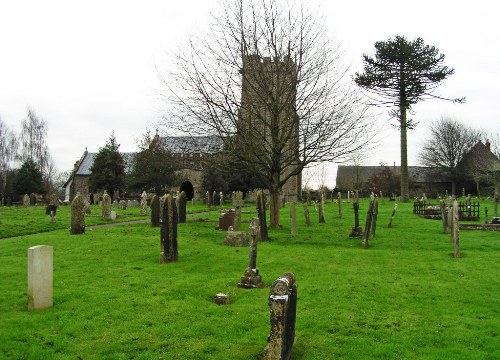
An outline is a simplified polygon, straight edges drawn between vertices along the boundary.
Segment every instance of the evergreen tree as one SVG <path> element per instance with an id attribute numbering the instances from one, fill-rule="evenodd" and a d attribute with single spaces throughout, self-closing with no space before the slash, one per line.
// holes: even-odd
<path id="1" fill-rule="evenodd" d="M 90 183 L 90 189 L 93 191 L 106 190 L 111 197 L 113 199 L 116 192 L 124 188 L 125 178 L 125 161 L 123 157 L 119 152 L 119 144 L 116 143 L 116 139 L 113 132 L 104 147 L 100 148 L 98 154 L 95 156 L 93 164 L 91 168 Z"/>
<path id="2" fill-rule="evenodd" d="M 418 38 L 412 41 L 407 40 L 404 36 L 396 35 L 394 39 L 375 43 L 375 57 L 363 54 L 364 74 L 356 73 L 354 79 L 359 86 L 378 96 L 377 105 L 396 107 L 392 114 L 398 118 L 401 138 L 401 201 L 409 201 L 407 149 L 407 129 L 412 129 L 417 124 L 410 119 L 407 119 L 407 113 L 413 105 L 427 98 L 437 98 L 461 103 L 465 99 L 445 99 L 439 96 L 433 95 L 433 92 L 440 83 L 454 73 L 454 69 L 443 65 L 445 55 L 439 53 L 438 49 L 433 46 L 425 45 L 422 38 Z"/>
<path id="3" fill-rule="evenodd" d="M 19 198 L 26 194 L 36 193 L 39 194 L 45 194 L 46 191 L 41 173 L 34 161 L 28 158 L 22 165 L 20 169 L 18 170 L 14 180 L 13 189 L 16 197 Z"/>

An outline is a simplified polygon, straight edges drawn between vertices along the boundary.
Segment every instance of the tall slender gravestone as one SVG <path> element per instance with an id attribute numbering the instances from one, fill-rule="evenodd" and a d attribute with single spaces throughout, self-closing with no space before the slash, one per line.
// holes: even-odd
<path id="1" fill-rule="evenodd" d="M 307 204 L 304 204 L 303 207 L 303 211 L 305 218 L 307 228 L 308 227 L 312 226 L 312 223 L 311 223 L 309 210 Z"/>
<path id="2" fill-rule="evenodd" d="M 319 223 L 325 223 L 324 210 L 324 193 L 325 192 L 321 191 L 321 199 L 319 205 Z"/>
<path id="3" fill-rule="evenodd" d="M 259 275 L 259 271 L 256 265 L 257 253 L 257 234 L 259 230 L 259 222 L 258 218 L 253 218 L 250 223 L 249 228 L 251 238 L 250 242 L 249 255 L 249 264 L 240 280 L 240 283 L 238 283 L 238 287 L 250 289 L 253 288 L 262 287 L 266 286 L 262 282 L 261 276 Z"/>
<path id="4" fill-rule="evenodd" d="M 452 217 L 451 234 L 451 238 L 454 245 L 454 255 L 455 259 L 460 257 L 459 246 L 459 208 L 456 199 L 453 203 L 452 210 Z"/>
<path id="5" fill-rule="evenodd" d="M 369 239 L 371 231 L 372 223 L 373 219 L 374 205 L 375 201 L 371 200 L 370 202 L 365 226 L 365 230 L 363 236 L 363 240 L 362 244 L 365 249 L 369 247 Z"/>
<path id="6" fill-rule="evenodd" d="M 103 194 L 101 206 L 102 210 L 102 217 L 105 219 L 111 219 L 111 198 L 107 192 L 108 191 L 104 191 L 104 194 Z"/>
<path id="7" fill-rule="evenodd" d="M 342 219 L 342 196 L 340 190 L 338 193 L 338 215 L 339 219 Z"/>
<path id="8" fill-rule="evenodd" d="M 164 206 L 163 213 L 163 221 L 161 229 L 161 242 L 160 263 L 166 263 L 176 261 L 178 260 L 177 232 L 178 216 L 176 207 L 174 199 L 171 195 L 167 195 Z"/>
<path id="9" fill-rule="evenodd" d="M 296 310 L 297 298 L 297 287 L 294 274 L 290 272 L 286 272 L 272 284 L 269 296 L 270 320 L 270 333 L 267 340 L 267 345 L 262 356 L 264 360 L 287 360 L 291 359 L 295 333 Z"/>
<path id="10" fill-rule="evenodd" d="M 443 227 L 443 232 L 446 233 L 447 233 L 449 225 L 448 223 L 447 208 L 444 200 L 440 200 L 440 210 Z"/>
<path id="11" fill-rule="evenodd" d="M 296 202 L 294 201 L 293 200 L 290 204 L 290 213 L 291 231 L 291 235 L 297 235 L 298 233 L 297 225 L 296 206 Z"/>
<path id="12" fill-rule="evenodd" d="M 146 191 L 143 191 L 142 195 L 141 193 L 140 210 L 140 214 L 143 215 L 147 215 L 147 195 Z"/>
<path id="13" fill-rule="evenodd" d="M 158 227 L 160 224 L 160 201 L 158 196 L 154 194 L 151 200 L 151 227 Z"/>
<path id="14" fill-rule="evenodd" d="M 53 307 L 53 246 L 39 245 L 28 248 L 28 309 L 32 311 Z"/>
<path id="15" fill-rule="evenodd" d="M 179 214 L 178 212 L 179 219 L 179 223 L 186 223 L 186 215 L 187 203 L 187 199 L 186 195 L 184 191 L 183 191 L 179 194 L 178 199 L 178 206 Z"/>
<path id="16" fill-rule="evenodd" d="M 83 234 L 85 231 L 85 204 L 83 198 L 79 192 L 77 194 L 73 200 L 71 204 L 71 223 L 70 234 Z"/>
<path id="17" fill-rule="evenodd" d="M 353 205 L 355 222 L 354 227 L 353 227 L 351 232 L 350 237 L 358 237 L 363 235 L 363 231 L 361 227 L 359 225 L 359 198 L 357 190 L 356 192 L 353 192 Z"/>
<path id="18" fill-rule="evenodd" d="M 262 190 L 257 191 L 257 211 L 260 224 L 260 229 L 261 241 L 269 241 L 268 234 L 266 218 L 266 207 L 264 194 Z"/>
<path id="19" fill-rule="evenodd" d="M 397 209 L 397 202 L 394 206 L 391 216 L 388 226 L 388 228 L 391 228 L 392 227 L 392 223 Z"/>
<path id="20" fill-rule="evenodd" d="M 372 238 L 375 237 L 376 232 L 376 228 L 378 216 L 378 206 L 379 206 L 378 202 L 378 198 L 375 198 L 374 202 L 373 215 L 370 233 L 371 233 Z"/>

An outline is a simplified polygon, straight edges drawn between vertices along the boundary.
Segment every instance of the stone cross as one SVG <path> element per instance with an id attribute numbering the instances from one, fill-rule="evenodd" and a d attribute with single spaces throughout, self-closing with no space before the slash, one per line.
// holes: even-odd
<path id="1" fill-rule="evenodd" d="M 295 333 L 297 294 L 297 287 L 294 273 L 286 272 L 272 284 L 269 296 L 270 318 L 270 333 L 267 339 L 267 345 L 263 353 L 263 360 L 287 360 L 291 359 Z"/>
<path id="2" fill-rule="evenodd" d="M 249 226 L 250 236 L 251 237 L 249 251 L 249 264 L 240 280 L 240 283 L 238 283 L 238 287 L 249 289 L 254 288 L 260 287 L 264 287 L 258 268 L 256 267 L 257 251 L 257 235 L 259 231 L 259 218 L 252 218 Z"/>
<path id="3" fill-rule="evenodd" d="M 85 231 L 85 204 L 83 198 L 78 191 L 71 204 L 71 223 L 70 234 L 83 234 Z"/>
<path id="4" fill-rule="evenodd" d="M 53 307 L 53 246 L 39 245 L 28 248 L 28 309 L 32 311 Z"/>
<path id="5" fill-rule="evenodd" d="M 179 223 L 186 223 L 187 201 L 186 193 L 183 190 L 178 197 L 178 209 Z"/>
<path id="6" fill-rule="evenodd" d="M 143 215 L 147 215 L 147 195 L 146 191 L 143 191 L 142 195 L 141 193 L 140 210 L 140 214 Z"/>
<path id="7" fill-rule="evenodd" d="M 266 218 L 266 205 L 263 191 L 261 190 L 260 189 L 257 193 L 257 211 L 260 224 L 260 231 L 261 241 L 269 241 L 268 234 Z"/>
<path id="8" fill-rule="evenodd" d="M 104 194 L 103 194 L 101 206 L 102 210 L 102 217 L 105 219 L 111 219 L 111 198 L 107 192 L 108 191 L 104 191 Z"/>
<path id="9" fill-rule="evenodd" d="M 294 201 L 293 200 L 290 204 L 290 213 L 291 231 L 291 235 L 297 235 L 298 233 L 297 225 L 296 210 L 296 202 Z"/>
<path id="10" fill-rule="evenodd" d="M 177 237 L 177 232 L 178 216 L 174 198 L 170 194 L 166 196 L 163 212 L 163 222 L 161 228 L 161 240 L 160 263 L 166 263 L 176 261 L 178 260 Z"/>
<path id="11" fill-rule="evenodd" d="M 157 195 L 156 194 L 152 196 L 151 203 L 151 227 L 158 227 L 160 224 L 160 201 Z"/>

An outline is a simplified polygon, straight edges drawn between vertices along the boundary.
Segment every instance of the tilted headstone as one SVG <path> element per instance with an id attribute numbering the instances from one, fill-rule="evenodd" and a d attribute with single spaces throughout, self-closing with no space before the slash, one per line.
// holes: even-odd
<path id="1" fill-rule="evenodd" d="M 240 280 L 240 283 L 238 283 L 238 287 L 250 289 L 253 288 L 262 287 L 266 286 L 262 282 L 261 276 L 259 275 L 259 271 L 256 265 L 257 253 L 257 233 L 259 230 L 258 222 L 260 221 L 256 218 L 253 218 L 250 223 L 249 228 L 251 239 L 250 238 L 249 257 L 249 264 Z"/>
<path id="2" fill-rule="evenodd" d="M 312 226 L 312 223 L 311 223 L 309 210 L 307 204 L 304 204 L 303 207 L 303 211 L 305 219 L 306 225 L 308 227 Z"/>
<path id="3" fill-rule="evenodd" d="M 83 234 L 85 231 L 85 204 L 83 198 L 79 192 L 78 192 L 71 204 L 71 223 L 70 234 Z"/>
<path id="4" fill-rule="evenodd" d="M 171 195 L 167 195 L 164 205 L 163 214 L 163 222 L 161 228 L 161 240 L 160 263 L 166 263 L 176 261 L 178 260 L 178 248 L 177 235 L 178 215 L 174 199 Z"/>
<path id="5" fill-rule="evenodd" d="M 23 197 L 23 205 L 27 207 L 28 206 L 30 206 L 30 198 L 28 194 L 25 194 Z"/>
<path id="6" fill-rule="evenodd" d="M 153 195 L 150 206 L 151 206 L 151 227 L 158 227 L 160 224 L 160 201 L 158 196 L 157 195 Z"/>
<path id="7" fill-rule="evenodd" d="M 257 210 L 260 226 L 260 231 L 261 241 L 269 241 L 268 234 L 266 215 L 266 206 L 264 194 L 262 190 L 257 191 L 257 205 L 256 203 Z"/>
<path id="8" fill-rule="evenodd" d="M 371 228 L 373 220 L 373 216 L 375 200 L 370 200 L 370 202 L 365 226 L 365 230 L 363 236 L 363 240 L 362 244 L 365 249 L 369 247 L 369 239 L 371 232 Z"/>
<path id="9" fill-rule="evenodd" d="M 294 201 L 293 200 L 290 204 L 290 213 L 291 231 L 291 235 L 297 235 L 298 233 L 297 225 L 296 206 L 296 202 Z"/>
<path id="10" fill-rule="evenodd" d="M 272 284 L 269 297 L 270 319 L 270 333 L 267 340 L 267 345 L 264 351 L 263 360 L 287 360 L 291 359 L 295 334 L 296 311 L 297 299 L 297 288 L 295 276 L 292 272 L 286 272 Z"/>
<path id="11" fill-rule="evenodd" d="M 397 209 L 397 202 L 394 206 L 391 216 L 388 226 L 388 228 L 391 228 L 392 227 L 392 223 Z"/>
<path id="12" fill-rule="evenodd" d="M 183 191 L 179 194 L 178 201 L 178 207 L 179 223 L 186 223 L 187 211 L 187 199 L 186 195 L 184 191 Z"/>
<path id="13" fill-rule="evenodd" d="M 102 217 L 105 219 L 111 219 L 111 198 L 107 192 L 105 190 L 104 192 L 101 205 L 102 213 Z"/>
<path id="14" fill-rule="evenodd" d="M 32 311 L 53 307 L 53 246 L 39 245 L 28 248 L 28 309 Z"/>
<path id="15" fill-rule="evenodd" d="M 146 191 L 143 191 L 142 195 L 141 193 L 140 210 L 140 214 L 143 215 L 147 215 L 147 195 Z"/>
<path id="16" fill-rule="evenodd" d="M 460 257 L 459 246 L 459 210 L 457 201 L 456 200 L 453 202 L 452 211 L 452 217 L 451 234 L 451 238 L 454 245 L 454 255 L 455 259 Z"/>

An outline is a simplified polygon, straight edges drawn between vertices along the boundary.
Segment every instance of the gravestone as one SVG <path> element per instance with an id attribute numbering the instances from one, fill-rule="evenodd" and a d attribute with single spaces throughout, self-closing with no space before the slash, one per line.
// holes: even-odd
<path id="1" fill-rule="evenodd" d="M 267 241 L 269 240 L 268 236 L 268 232 L 266 218 L 266 205 L 263 191 L 259 190 L 257 193 L 257 203 L 256 205 L 258 216 L 260 227 L 260 235 L 261 241 Z"/>
<path id="2" fill-rule="evenodd" d="M 392 227 L 392 223 L 397 209 L 397 202 L 394 206 L 388 226 L 388 228 L 391 228 Z"/>
<path id="3" fill-rule="evenodd" d="M 294 201 L 293 200 L 290 204 L 290 213 L 291 231 L 291 235 L 297 235 L 298 233 L 297 225 L 296 208 L 296 202 Z"/>
<path id="4" fill-rule="evenodd" d="M 150 207 L 151 205 L 151 227 L 158 227 L 160 224 L 160 202 L 159 198 L 156 194 L 152 196 Z"/>
<path id="5" fill-rule="evenodd" d="M 104 191 L 104 193 L 102 199 L 101 207 L 102 211 L 102 217 L 105 219 L 111 219 L 111 198 L 107 192 L 108 191 Z"/>
<path id="6" fill-rule="evenodd" d="M 79 192 L 77 194 L 73 200 L 71 204 L 71 223 L 70 234 L 83 234 L 85 231 L 85 204 L 83 198 Z"/>
<path id="7" fill-rule="evenodd" d="M 161 228 L 161 240 L 160 263 L 166 263 L 176 261 L 178 260 L 178 248 L 177 235 L 178 215 L 174 199 L 171 195 L 167 195 L 164 205 L 163 214 L 163 222 Z"/>
<path id="8" fill-rule="evenodd" d="M 26 206 L 30 206 L 30 198 L 28 194 L 25 194 L 23 197 L 23 206 L 28 207 Z"/>
<path id="9" fill-rule="evenodd" d="M 373 215 L 371 227 L 371 231 L 370 231 L 372 239 L 376 234 L 376 228 L 378 216 L 378 206 L 379 206 L 377 197 L 374 201 Z"/>
<path id="10" fill-rule="evenodd" d="M 453 202 L 452 211 L 452 215 L 451 234 L 451 238 L 454 245 L 454 255 L 455 259 L 460 257 L 459 246 L 459 210 L 457 201 L 456 200 Z"/>
<path id="11" fill-rule="evenodd" d="M 30 205 L 32 206 L 36 205 L 36 197 L 34 193 L 32 193 L 29 195 L 30 199 Z"/>
<path id="12" fill-rule="evenodd" d="M 159 197 L 159 216 L 160 222 L 162 221 L 163 217 L 163 213 L 164 205 L 166 198 L 167 194 L 162 195 L 164 196 Z"/>
<path id="13" fill-rule="evenodd" d="M 443 232 L 446 233 L 447 233 L 449 225 L 448 223 L 447 208 L 444 200 L 440 200 L 440 208 L 441 216 L 443 227 Z"/>
<path id="14" fill-rule="evenodd" d="M 342 198 L 340 190 L 338 193 L 338 215 L 339 219 L 342 219 Z"/>
<path id="15" fill-rule="evenodd" d="M 319 223 L 325 223 L 324 210 L 324 194 L 322 190 L 321 192 L 321 199 L 319 205 Z"/>
<path id="16" fill-rule="evenodd" d="M 312 226 L 312 223 L 311 223 L 309 210 L 307 204 L 304 204 L 303 207 L 303 211 L 305 218 L 307 228 L 308 227 Z"/>
<path id="17" fill-rule="evenodd" d="M 126 210 L 128 205 L 128 202 L 125 200 L 120 200 L 119 203 L 119 208 L 122 210 Z"/>
<path id="18" fill-rule="evenodd" d="M 224 196 L 222 192 L 220 192 L 219 195 L 219 200 L 220 206 L 223 210 L 224 206 Z"/>
<path id="19" fill-rule="evenodd" d="M 126 208 L 125 206 L 125 210 L 127 207 L 133 207 L 134 205 L 133 201 L 131 200 L 127 200 L 125 204 Z"/>
<path id="20" fill-rule="evenodd" d="M 359 225 L 359 201 L 358 192 L 356 191 L 357 192 L 353 192 L 353 205 L 355 222 L 354 227 L 353 227 L 351 232 L 350 237 L 358 237 L 363 235 L 363 231 L 361 227 Z"/>
<path id="21" fill-rule="evenodd" d="M 297 287 L 294 273 L 286 272 L 272 284 L 269 296 L 270 320 L 270 333 L 267 339 L 267 345 L 263 353 L 263 360 L 287 360 L 291 359 L 295 334 L 296 311 L 297 299 Z"/>
<path id="22" fill-rule="evenodd" d="M 253 218 L 250 223 L 249 227 L 250 235 L 249 260 L 249 264 L 239 282 L 237 287 L 249 289 L 256 288 L 261 288 L 265 286 L 262 281 L 259 271 L 256 265 L 257 253 L 257 234 L 259 230 L 258 222 L 260 221 L 256 218 Z"/>
<path id="23" fill-rule="evenodd" d="M 229 210 L 222 212 L 219 217 L 219 224 L 217 228 L 219 230 L 226 231 L 228 230 L 230 226 L 234 228 L 233 226 L 235 217 L 235 212 L 233 209 L 229 209 Z"/>
<path id="24" fill-rule="evenodd" d="M 218 198 L 217 193 L 215 190 L 212 193 L 212 202 L 213 206 L 217 206 L 218 202 Z"/>
<path id="25" fill-rule="evenodd" d="M 53 246 L 39 245 L 28 248 L 28 310 L 33 311 L 49 308 L 53 306 Z"/>
<path id="26" fill-rule="evenodd" d="M 59 206 L 59 200 L 58 195 L 54 192 L 52 192 L 49 196 L 49 205 Z"/>
<path id="27" fill-rule="evenodd" d="M 230 226 L 225 236 L 224 245 L 236 247 L 244 247 L 249 246 L 249 243 L 248 238 L 246 232 L 242 231 L 234 231 Z"/>
<path id="28" fill-rule="evenodd" d="M 52 224 L 56 223 L 56 219 L 57 205 L 49 204 L 46 208 L 46 215 L 50 215 L 51 218 L 50 223 Z"/>
<path id="29" fill-rule="evenodd" d="M 178 209 L 179 223 L 186 223 L 187 211 L 187 199 L 186 195 L 184 191 L 183 191 L 179 194 L 178 199 Z"/>
<path id="30" fill-rule="evenodd" d="M 362 241 L 363 248 L 367 249 L 369 246 L 369 240 L 372 226 L 374 209 L 375 200 L 370 200 L 370 202 L 365 226 L 365 230 L 363 236 L 363 243 Z"/>
<path id="31" fill-rule="evenodd" d="M 142 195 L 141 193 L 140 210 L 140 214 L 143 215 L 147 215 L 147 195 L 146 191 L 143 191 Z"/>

